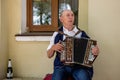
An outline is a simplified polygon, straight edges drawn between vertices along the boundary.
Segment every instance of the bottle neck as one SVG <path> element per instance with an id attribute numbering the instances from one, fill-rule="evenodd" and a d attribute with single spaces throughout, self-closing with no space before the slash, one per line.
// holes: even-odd
<path id="1" fill-rule="evenodd" d="M 12 67 L 11 60 L 9 60 L 8 63 L 8 67 Z"/>

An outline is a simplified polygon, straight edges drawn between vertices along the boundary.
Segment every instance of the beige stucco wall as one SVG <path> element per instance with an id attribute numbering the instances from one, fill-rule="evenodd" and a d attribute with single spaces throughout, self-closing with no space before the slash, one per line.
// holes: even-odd
<path id="1" fill-rule="evenodd" d="M 87 33 L 88 31 L 88 0 L 79 0 L 79 18 L 78 19 L 79 23 L 78 21 L 79 28 L 86 31 Z"/>
<path id="2" fill-rule="evenodd" d="M 120 69 L 119 71 L 120 65 L 120 41 L 119 43 L 120 39 L 120 0 L 89 0 L 89 18 L 89 25 L 88 29 L 89 33 L 93 38 L 98 40 L 98 44 L 100 47 L 100 54 L 96 61 L 95 62 L 95 67 L 94 65 L 95 71 L 94 80 L 120 80 Z"/>
<path id="3" fill-rule="evenodd" d="M 14 76 L 23 77 L 44 77 L 47 73 L 51 73 L 52 71 L 53 65 L 52 67 L 53 63 L 52 65 L 52 58 L 51 60 L 47 58 L 46 49 L 49 43 L 50 42 L 28 42 L 30 41 L 26 42 L 17 42 L 15 39 L 15 34 L 19 33 L 19 32 L 21 28 L 21 0 L 3 0 L 5 1 L 7 18 L 6 21 L 8 22 L 6 23 L 8 27 L 8 38 L 9 42 L 8 40 L 9 48 L 8 50 L 9 54 L 9 58 L 13 59 L 12 60 L 12 64 L 14 73 Z"/>
<path id="4" fill-rule="evenodd" d="M 1 0 L 0 1 L 0 57 L 2 55 L 1 50 Z M 2 67 L 0 63 L 0 71 L 1 74 L 1 71 L 2 70 L 1 67 Z M 2 76 L 2 73 L 1 75 L 0 73 L 0 76 Z M 1 64 L 1 59 L 0 62 Z"/>
<path id="5" fill-rule="evenodd" d="M 2 80 L 2 78 L 6 76 L 6 70 L 7 64 L 8 50 L 8 46 L 7 41 L 8 43 L 7 34 L 7 29 L 5 25 L 3 25 L 7 22 L 4 21 L 5 17 L 4 18 L 5 14 L 2 13 L 6 13 L 4 11 L 5 7 L 4 9 L 5 6 L 3 1 L 5 0 L 0 0 L 0 80 Z"/>
<path id="6" fill-rule="evenodd" d="M 89 36 L 90 34 L 93 39 L 97 39 L 99 47 L 100 47 L 100 54 L 95 62 L 94 66 L 95 72 L 93 79 L 94 80 L 120 80 L 120 74 L 119 70 L 120 64 L 119 62 L 120 60 L 119 56 L 120 57 L 119 53 L 120 43 L 117 41 L 120 41 L 120 31 L 119 33 L 120 27 L 120 18 L 119 13 L 120 15 L 120 8 L 119 10 L 120 5 L 120 1 L 118 0 L 89 0 L 88 3 L 88 28 L 89 29 L 85 28 L 86 32 L 88 29 Z M 4 23 L 4 28 L 2 27 L 2 36 L 4 40 L 0 42 L 3 42 L 5 47 L 4 48 L 2 51 L 5 51 L 2 53 L 0 53 L 0 58 L 3 61 L 7 53 L 9 54 L 9 58 L 13 59 L 12 60 L 12 64 L 14 72 L 14 76 L 25 77 L 44 77 L 46 73 L 51 73 L 53 69 L 52 62 L 53 60 L 48 59 L 46 56 L 46 49 L 49 43 L 50 42 L 17 42 L 15 39 L 15 34 L 18 33 L 21 27 L 21 0 L 2 0 L 2 4 L 5 6 L 2 8 L 4 14 L 1 15 L 5 16 L 1 18 L 2 24 Z M 3 65 L 3 63 L 0 59 L 0 66 L 1 67 L 1 63 Z M 82 25 L 81 21 L 80 23 L 79 21 L 79 25 Z M 7 37 L 3 37 L 4 34 Z M 7 41 L 5 40 L 8 40 L 8 44 L 7 46 Z M 6 71 L 1 72 L 4 74 L 5 72 Z M 5 30 L 8 30 L 8 33 L 6 33 L 7 31 Z M 4 57 L 1 58 L 1 56 L 5 56 Z M 3 66 L 2 67 L 4 69 L 5 69 L 4 66 Z M 1 31 L 1 27 L 0 25 L 0 29 Z M 0 67 L 0 70 L 3 70 L 1 69 Z M 1 34 L 0 36 L 1 38 Z"/>
<path id="7" fill-rule="evenodd" d="M 1 47 L 1 0 L 0 1 L 0 49 Z"/>

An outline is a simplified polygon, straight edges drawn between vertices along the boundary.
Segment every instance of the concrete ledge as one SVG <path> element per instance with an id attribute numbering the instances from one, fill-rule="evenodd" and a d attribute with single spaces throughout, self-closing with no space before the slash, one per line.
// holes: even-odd
<path id="1" fill-rule="evenodd" d="M 35 78 L 29 77 L 31 78 L 25 77 L 21 78 L 17 78 L 9 79 L 2 79 L 5 80 L 44 80 L 41 78 Z"/>

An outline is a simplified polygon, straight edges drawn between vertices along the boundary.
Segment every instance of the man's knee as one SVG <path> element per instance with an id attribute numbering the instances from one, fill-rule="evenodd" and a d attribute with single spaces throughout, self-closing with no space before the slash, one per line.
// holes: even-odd
<path id="1" fill-rule="evenodd" d="M 75 79 L 76 80 L 91 80 L 91 78 L 89 74 L 86 70 L 81 69 L 81 70 L 74 71 L 73 76 Z"/>

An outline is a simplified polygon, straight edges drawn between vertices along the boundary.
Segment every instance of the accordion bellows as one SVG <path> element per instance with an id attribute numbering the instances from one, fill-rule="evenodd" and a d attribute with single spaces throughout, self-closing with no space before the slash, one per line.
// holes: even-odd
<path id="1" fill-rule="evenodd" d="M 64 46 L 64 49 L 61 54 L 60 56 L 60 60 L 66 65 L 70 65 L 77 64 L 89 67 L 92 67 L 92 65 L 97 56 L 93 55 L 91 50 L 93 46 L 94 47 L 97 43 L 97 41 L 91 39 L 85 38 L 80 38 L 70 37 L 66 37 L 66 38 L 61 44 L 65 45 Z"/>

